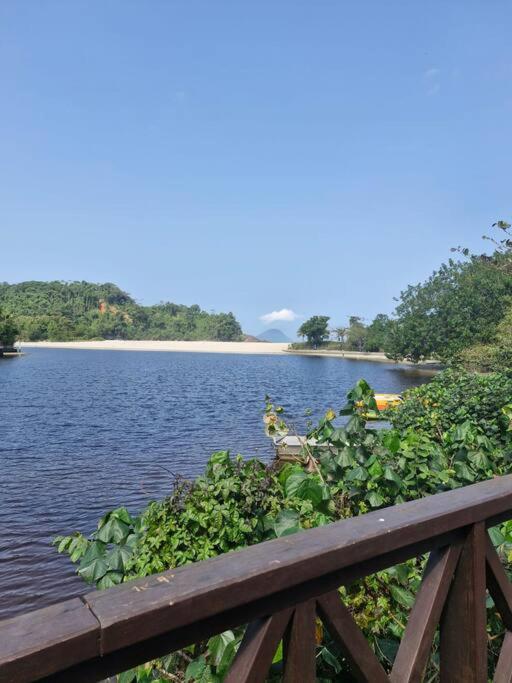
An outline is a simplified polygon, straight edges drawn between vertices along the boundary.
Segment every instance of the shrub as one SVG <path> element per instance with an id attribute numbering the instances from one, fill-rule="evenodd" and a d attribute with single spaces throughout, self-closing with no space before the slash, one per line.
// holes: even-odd
<path id="1" fill-rule="evenodd" d="M 346 405 L 337 414 L 330 409 L 307 436 L 314 440 L 302 455 L 303 465 L 314 465 L 312 474 L 299 463 L 288 464 L 279 471 L 256 460 L 232 459 L 226 450 L 213 454 L 203 476 L 191 482 L 178 478 L 166 500 L 151 503 L 139 517 L 131 517 L 123 507 L 102 517 L 95 532 L 87 538 L 79 534 L 54 540 L 60 552 L 67 552 L 83 578 L 99 588 L 210 557 L 279 536 L 398 503 L 455 488 L 510 471 L 511 434 L 510 427 L 512 379 L 507 375 L 476 376 L 450 370 L 440 374 L 429 384 L 406 392 L 404 403 L 389 412 L 394 427 L 380 430 L 367 429 L 365 415 L 377 409 L 373 391 L 363 379 L 348 393 Z M 425 564 L 424 556 L 382 571 L 341 589 L 342 597 L 386 668 L 392 665 Z M 187 649 L 121 675 L 122 682 L 154 680 L 162 672 L 180 672 L 181 681 L 222 681 L 242 637 L 243 629 L 225 632 L 196 647 Z M 347 663 L 327 633 L 319 629 L 317 659 L 319 676 L 324 682 L 346 680 Z M 282 408 L 276 407 L 267 399 L 264 422 L 268 433 L 286 431 Z M 512 560 L 512 523 L 491 532 L 504 560 Z M 491 660 L 495 661 L 494 645 L 504 629 L 490 602 Z M 436 677 L 436 656 L 431 658 L 427 679 Z M 282 651 L 277 651 L 273 671 L 278 677 Z M 338 422 L 339 415 L 349 419 L 343 425 Z"/>

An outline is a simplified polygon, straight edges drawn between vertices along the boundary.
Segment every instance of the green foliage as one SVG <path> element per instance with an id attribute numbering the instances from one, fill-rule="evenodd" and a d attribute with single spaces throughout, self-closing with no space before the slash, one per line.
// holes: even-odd
<path id="1" fill-rule="evenodd" d="M 240 325 L 232 313 L 208 313 L 196 305 L 188 307 L 171 303 L 163 303 L 153 306 L 140 306 L 126 293 L 112 283 L 99 284 L 84 282 L 56 282 L 25 282 L 14 285 L 0 282 L 0 305 L 14 318 L 21 339 L 30 341 L 43 340 L 57 341 L 79 339 L 142 339 L 171 340 L 207 340 L 232 341 L 241 339 L 242 333 Z"/>
<path id="2" fill-rule="evenodd" d="M 372 322 L 366 329 L 365 351 L 373 352 L 382 351 L 384 350 L 387 338 L 392 324 L 390 318 L 384 314 L 378 314 Z"/>
<path id="3" fill-rule="evenodd" d="M 300 327 L 297 333 L 300 336 L 306 338 L 309 345 L 314 347 L 322 345 L 329 337 L 328 324 L 329 320 L 329 316 L 313 316 L 303 323 Z"/>
<path id="4" fill-rule="evenodd" d="M 472 371 L 491 372 L 501 371 L 505 368 L 512 368 L 512 307 L 509 307 L 506 312 L 503 318 L 497 326 L 496 335 L 493 341 L 488 344 L 477 344 L 461 352 L 458 357 L 465 367 Z"/>
<path id="5" fill-rule="evenodd" d="M 349 350 L 356 351 L 361 351 L 366 350 L 367 329 L 360 317 L 356 316 L 351 316 L 349 319 L 349 326 L 347 331 L 345 347 Z"/>
<path id="6" fill-rule="evenodd" d="M 167 499 L 149 504 L 139 518 L 132 518 L 122 507 L 101 519 L 97 529 L 88 539 L 79 534 L 55 540 L 59 551 L 68 553 L 85 580 L 102 588 L 138 576 L 143 576 L 203 559 L 263 541 L 391 505 L 448 490 L 509 472 L 512 441 L 512 378 L 506 375 L 477 376 L 451 370 L 440 374 L 429 384 L 406 392 L 404 403 L 388 412 L 393 428 L 380 430 L 366 429 L 366 414 L 378 411 L 372 388 L 362 379 L 348 394 L 346 404 L 337 413 L 330 409 L 308 434 L 307 462 L 314 458 L 315 468 L 311 473 L 301 465 L 289 463 L 279 471 L 256 460 L 232 459 L 227 451 L 214 452 L 203 476 L 192 482 L 178 479 Z M 386 668 L 391 668 L 427 558 L 421 557 L 378 573 L 340 589 L 342 597 Z M 203 643 L 124 674 L 127 681 L 144 681 L 178 671 L 182 681 L 222 681 L 236 652 L 244 628 L 225 632 Z M 347 680 L 348 670 L 346 659 L 321 626 L 317 625 L 317 658 L 319 678 L 325 682 Z M 504 561 L 512 562 L 512 522 L 490 532 Z M 282 408 L 266 398 L 265 425 L 286 432 Z M 504 626 L 488 603 L 491 642 L 499 638 Z M 278 680 L 283 648 L 278 649 L 269 681 Z M 436 640 L 427 678 L 437 677 Z M 491 645 L 491 659 L 497 655 Z"/>
<path id="7" fill-rule="evenodd" d="M 384 350 L 392 358 L 399 360 L 406 358 L 415 362 L 427 357 L 436 357 L 443 361 L 452 359 L 463 350 L 477 343 L 484 344 L 491 341 L 508 307 L 509 299 L 512 294 L 512 280 L 509 275 L 474 256 L 468 263 L 451 262 L 445 264 L 424 283 L 409 287 L 401 293 L 400 300 L 395 312 L 396 318 L 390 326 Z"/>
<path id="8" fill-rule="evenodd" d="M 13 316 L 9 313 L 4 311 L 0 307 L 0 346 L 12 347 L 17 337 L 19 331 Z"/>
<path id="9" fill-rule="evenodd" d="M 441 443 L 454 428 L 461 430 L 468 423 L 483 436 L 490 439 L 500 447 L 508 446 L 510 439 L 510 420 L 506 413 L 507 407 L 512 400 L 512 373 L 479 375 L 460 370 L 447 370 L 436 375 L 431 382 L 404 392 L 404 402 L 389 410 L 388 414 L 396 430 L 403 431 L 411 429 L 417 434 L 423 435 L 434 441 Z"/>

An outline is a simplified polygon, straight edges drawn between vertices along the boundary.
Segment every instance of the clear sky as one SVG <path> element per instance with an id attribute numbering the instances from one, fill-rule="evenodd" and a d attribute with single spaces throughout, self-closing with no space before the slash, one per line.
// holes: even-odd
<path id="1" fill-rule="evenodd" d="M 143 304 L 166 300 L 235 312 L 247 332 L 256 333 L 271 325 L 293 333 L 302 319 L 265 323 L 260 316 L 287 308 L 298 316 L 326 314 L 341 325 L 352 313 L 371 319 L 377 312 L 392 312 L 394 298 L 406 285 L 426 278 L 458 243 L 481 249 L 480 237 L 496 218 L 511 218 L 512 101 L 511 3 L 499 0 L 414 2 L 319 0 L 196 1 L 150 0 L 4 0 L 0 4 L 0 280 L 75 279 L 116 282 Z"/>

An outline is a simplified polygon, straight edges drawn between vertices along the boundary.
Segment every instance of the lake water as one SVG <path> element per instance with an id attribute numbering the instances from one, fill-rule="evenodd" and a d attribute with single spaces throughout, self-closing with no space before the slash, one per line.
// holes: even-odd
<path id="1" fill-rule="evenodd" d="M 394 365 L 337 359 L 294 356 L 28 349 L 24 357 L 0 360 L 0 619 L 82 593 L 87 589 L 66 557 L 58 555 L 50 543 L 53 536 L 74 531 L 90 532 L 103 512 L 123 504 L 137 513 L 148 500 L 163 497 L 169 490 L 173 472 L 188 476 L 199 474 L 212 451 L 227 448 L 245 455 L 270 460 L 274 451 L 262 428 L 263 398 L 267 393 L 286 408 L 286 417 L 301 431 L 305 430 L 307 408 L 319 416 L 329 407 L 342 407 L 347 390 L 360 378 L 365 378 L 377 391 L 396 392 L 428 380 L 426 374 Z"/>

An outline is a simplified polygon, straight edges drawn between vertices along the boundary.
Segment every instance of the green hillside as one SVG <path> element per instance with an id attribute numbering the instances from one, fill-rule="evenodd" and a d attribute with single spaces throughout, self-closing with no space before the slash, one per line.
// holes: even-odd
<path id="1" fill-rule="evenodd" d="M 112 283 L 67 282 L 57 281 L 46 282 L 30 281 L 16 284 L 0 283 L 0 308 L 4 315 L 11 315 L 18 330 L 18 338 L 26 341 L 49 340 L 55 341 L 89 339 L 215 340 L 230 341 L 241 339 L 242 334 L 241 327 L 232 313 L 208 313 L 196 305 L 188 306 L 168 302 L 150 306 L 141 306 L 128 294 Z"/>

